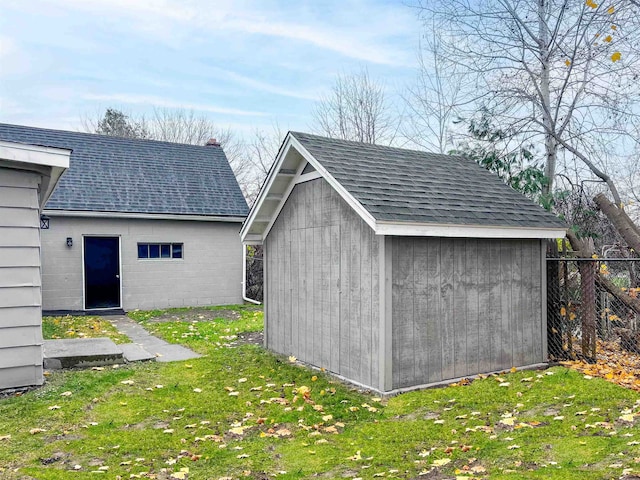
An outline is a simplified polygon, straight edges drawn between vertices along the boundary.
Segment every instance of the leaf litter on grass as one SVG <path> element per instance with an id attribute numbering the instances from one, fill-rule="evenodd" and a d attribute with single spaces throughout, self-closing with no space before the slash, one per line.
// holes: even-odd
<path id="1" fill-rule="evenodd" d="M 614 342 L 598 340 L 596 351 L 596 363 L 591 363 L 581 360 L 562 361 L 561 364 L 584 374 L 587 379 L 595 377 L 602 378 L 612 383 L 638 391 L 640 391 L 640 355 L 623 349 L 618 342 Z"/>

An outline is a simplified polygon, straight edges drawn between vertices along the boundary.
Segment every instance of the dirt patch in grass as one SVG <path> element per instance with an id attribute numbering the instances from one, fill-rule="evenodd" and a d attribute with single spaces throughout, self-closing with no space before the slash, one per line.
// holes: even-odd
<path id="1" fill-rule="evenodd" d="M 62 461 L 70 457 L 70 454 L 62 452 L 54 452 L 50 457 L 42 458 L 39 459 L 41 464 L 44 465 L 50 465 L 50 464 Z"/>
<path id="2" fill-rule="evenodd" d="M 261 346 L 264 344 L 264 336 L 262 331 L 257 332 L 246 332 L 238 335 L 236 343 L 241 345 L 244 344 L 253 344 Z"/>
<path id="3" fill-rule="evenodd" d="M 212 321 L 218 319 L 222 319 L 230 321 L 239 320 L 243 314 L 239 311 L 228 309 L 216 309 L 194 308 L 186 311 L 172 312 L 167 312 L 159 316 L 153 317 L 148 320 L 149 323 L 158 323 L 182 321 L 183 322 L 201 322 Z"/>

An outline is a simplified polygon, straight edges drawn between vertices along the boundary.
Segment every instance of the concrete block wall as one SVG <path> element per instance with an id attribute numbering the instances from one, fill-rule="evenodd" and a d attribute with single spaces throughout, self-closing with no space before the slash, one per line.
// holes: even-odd
<path id="1" fill-rule="evenodd" d="M 121 257 L 122 307 L 126 310 L 189 306 L 234 304 L 242 302 L 242 249 L 239 235 L 240 223 L 143 219 L 121 219 L 51 216 L 50 229 L 42 231 L 43 310 L 83 310 L 83 270 L 82 257 L 83 235 L 116 236 L 121 237 Z M 183 259 L 137 259 L 137 243 L 183 243 Z M 73 247 L 66 247 L 66 237 L 73 238 Z"/>

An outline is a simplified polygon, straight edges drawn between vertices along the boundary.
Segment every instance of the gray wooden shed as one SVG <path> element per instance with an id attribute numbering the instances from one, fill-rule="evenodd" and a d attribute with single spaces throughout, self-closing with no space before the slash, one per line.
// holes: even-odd
<path id="1" fill-rule="evenodd" d="M 40 210 L 52 192 L 60 176 L 69 165 L 70 150 L 0 141 L 0 389 L 43 384 L 43 370 L 41 298 L 41 271 Z"/>
<path id="2" fill-rule="evenodd" d="M 326 369 L 357 384 L 387 393 L 439 383 L 477 374 L 546 362 L 545 239 L 565 236 L 565 224 L 472 161 L 464 158 L 332 139 L 291 131 L 286 137 L 270 173 L 240 233 L 245 244 L 263 244 L 265 259 L 265 345 L 274 351 Z"/>

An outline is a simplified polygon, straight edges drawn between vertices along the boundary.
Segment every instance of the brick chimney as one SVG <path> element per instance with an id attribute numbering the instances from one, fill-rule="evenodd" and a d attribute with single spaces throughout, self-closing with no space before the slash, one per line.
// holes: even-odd
<path id="1" fill-rule="evenodd" d="M 219 147 L 221 146 L 220 142 L 216 141 L 218 140 L 214 138 L 210 138 L 206 143 L 206 146 L 212 146 Z"/>

